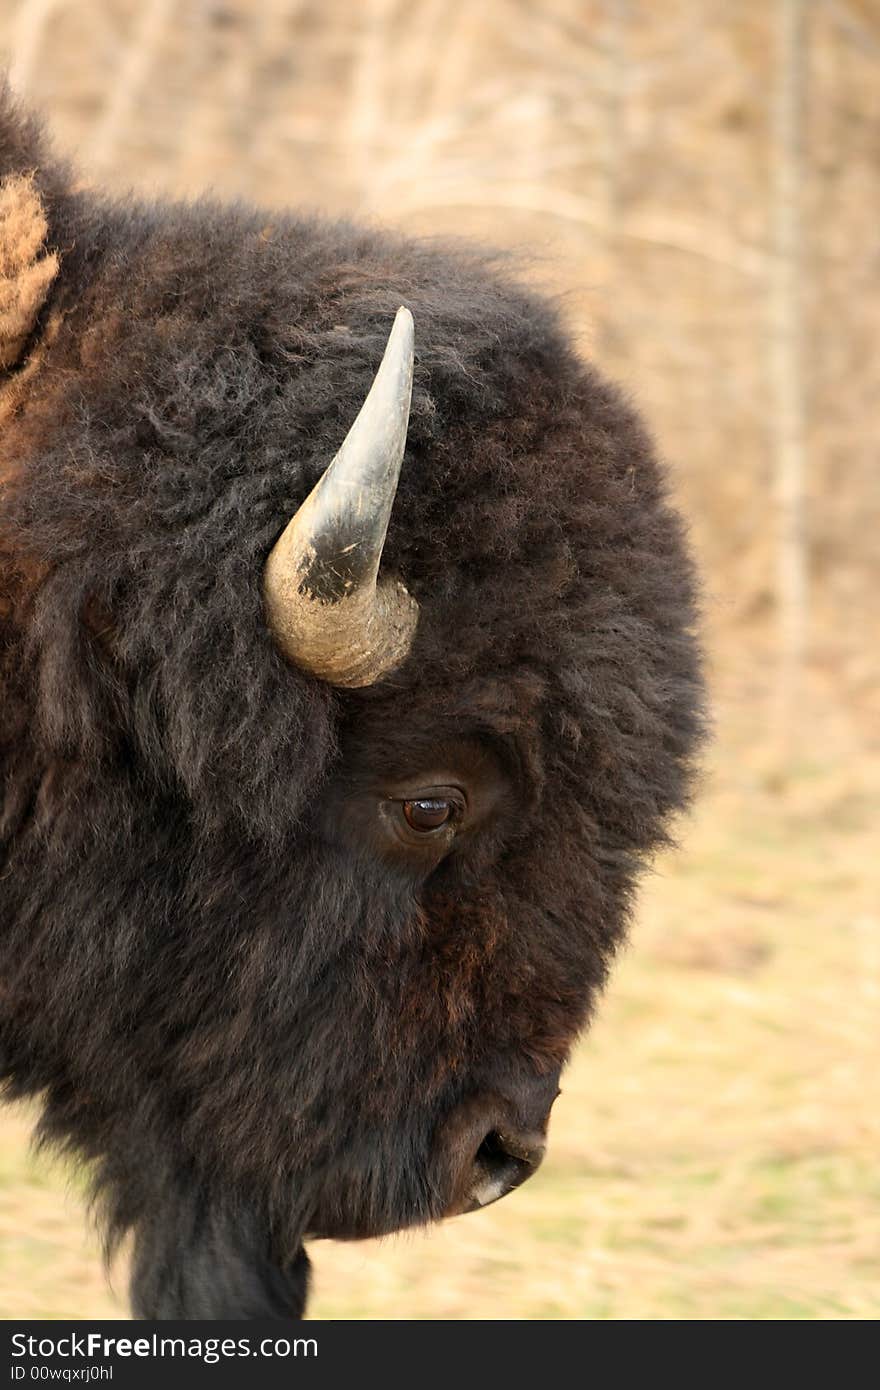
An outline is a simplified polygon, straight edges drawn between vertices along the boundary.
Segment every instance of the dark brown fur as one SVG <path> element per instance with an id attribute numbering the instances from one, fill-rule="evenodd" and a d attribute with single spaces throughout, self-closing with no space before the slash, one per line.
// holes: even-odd
<path id="1" fill-rule="evenodd" d="M 543 1076 L 564 1062 L 623 934 L 639 865 L 665 840 L 668 817 L 685 803 L 702 718 L 691 565 L 648 437 L 622 395 L 573 354 L 549 305 L 507 280 L 487 256 L 349 226 L 208 203 L 149 206 L 80 194 L 6 98 L 0 118 L 0 176 L 35 172 L 58 272 L 6 387 L 34 364 L 0 430 L 0 1069 L 11 1096 L 42 1094 L 44 1136 L 91 1158 L 111 1238 L 135 1229 L 134 1307 L 145 1316 L 252 1316 L 301 1310 L 305 1287 L 304 1232 L 340 1227 L 356 1235 L 429 1220 L 441 1210 L 427 1161 L 434 1133 L 456 1104 L 516 1067 Z M 259 579 L 268 548 L 337 449 L 365 396 L 399 303 L 413 309 L 418 344 L 409 442 L 384 558 L 422 605 L 416 643 L 404 667 L 369 690 L 337 692 L 285 665 L 265 626 Z M 361 766 L 417 771 L 437 747 L 464 734 L 497 748 L 516 789 L 491 832 L 423 880 L 361 852 L 338 831 L 334 800 Z"/>

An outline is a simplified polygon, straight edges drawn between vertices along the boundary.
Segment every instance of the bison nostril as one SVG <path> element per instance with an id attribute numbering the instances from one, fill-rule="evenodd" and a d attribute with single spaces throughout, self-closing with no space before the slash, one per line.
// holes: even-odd
<path id="1" fill-rule="evenodd" d="M 445 1199 L 441 1214 L 449 1216 L 483 1207 L 501 1198 L 533 1176 L 544 1156 L 548 1123 L 559 1076 L 553 1075 L 515 1086 L 509 1083 L 505 1090 L 479 1090 L 465 1097 L 446 1115 L 433 1140 L 432 1167 L 437 1192 Z"/>
<path id="2" fill-rule="evenodd" d="M 545 1140 L 543 1135 L 535 1133 L 524 1133 L 496 1130 L 492 1130 L 484 1142 L 489 1144 L 490 1149 L 511 1159 L 521 1161 L 533 1168 L 538 1166 L 543 1158 L 545 1149 Z"/>
<path id="3" fill-rule="evenodd" d="M 537 1147 L 516 1137 L 504 1134 L 497 1130 L 492 1130 L 484 1138 L 475 1157 L 476 1163 L 491 1169 L 508 1166 L 512 1162 L 523 1162 L 530 1166 L 536 1166 L 542 1156 L 543 1146 Z"/>
<path id="4" fill-rule="evenodd" d="M 470 1195 L 474 1207 L 485 1206 L 505 1195 L 525 1181 L 540 1164 L 544 1151 L 544 1137 L 537 1134 L 522 1134 L 492 1129 L 483 1139 L 474 1157 L 474 1179 Z"/>
<path id="5" fill-rule="evenodd" d="M 486 1135 L 475 1154 L 475 1163 L 477 1167 L 482 1167 L 490 1170 L 503 1161 L 506 1156 L 502 1141 L 497 1131 L 493 1130 Z"/>

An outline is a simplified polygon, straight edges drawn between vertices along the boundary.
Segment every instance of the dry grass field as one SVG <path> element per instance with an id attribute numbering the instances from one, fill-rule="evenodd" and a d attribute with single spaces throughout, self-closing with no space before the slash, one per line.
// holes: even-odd
<path id="1" fill-rule="evenodd" d="M 542 1173 L 504 1203 L 431 1232 L 365 1245 L 314 1246 L 313 1318 L 862 1319 L 880 1315 L 880 853 L 880 659 L 880 392 L 878 234 L 880 223 L 880 0 L 663 0 L 493 0 L 476 7 L 463 0 L 184 0 L 6 0 L 0 7 L 0 57 L 93 182 L 187 195 L 203 189 L 378 219 L 418 233 L 475 235 L 523 251 L 531 273 L 556 292 L 578 342 L 631 390 L 654 426 L 690 520 L 703 574 L 717 731 L 701 797 L 680 841 L 646 881 L 631 939 L 597 1018 L 565 1077 Z M 28 1153 L 29 1114 L 0 1109 L 0 1317 L 125 1317 L 123 1267 L 109 1292 L 82 1219 L 82 1178 Z"/>

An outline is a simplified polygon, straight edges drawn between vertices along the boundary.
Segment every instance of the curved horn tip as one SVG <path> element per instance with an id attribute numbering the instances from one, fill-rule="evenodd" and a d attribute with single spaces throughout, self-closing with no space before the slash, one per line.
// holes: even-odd
<path id="1" fill-rule="evenodd" d="M 414 320 L 411 310 L 405 305 L 400 305 L 396 313 L 392 331 L 399 325 L 405 325 L 414 330 Z"/>
<path id="2" fill-rule="evenodd" d="M 406 442 L 412 382 L 414 323 L 410 310 L 403 304 L 397 310 L 381 362 L 365 402 L 337 454 L 275 544 L 266 561 L 263 584 L 269 624 L 283 653 L 293 664 L 339 687 L 368 686 L 402 662 L 412 644 L 419 607 L 399 581 L 378 572 Z"/>

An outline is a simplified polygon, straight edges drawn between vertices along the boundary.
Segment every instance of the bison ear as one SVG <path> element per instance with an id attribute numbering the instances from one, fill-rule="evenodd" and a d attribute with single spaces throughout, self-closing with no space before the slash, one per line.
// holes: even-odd
<path id="1" fill-rule="evenodd" d="M 59 268 L 58 252 L 44 250 L 49 227 L 46 212 L 32 174 L 11 174 L 0 182 L 0 370 L 7 370 L 18 364 L 27 351 L 41 311 Z"/>

